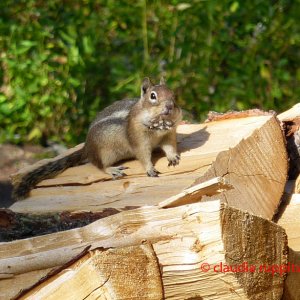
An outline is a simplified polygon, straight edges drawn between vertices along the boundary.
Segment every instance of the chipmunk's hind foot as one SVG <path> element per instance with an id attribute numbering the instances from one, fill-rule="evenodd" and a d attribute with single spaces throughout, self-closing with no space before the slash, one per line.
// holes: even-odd
<path id="1" fill-rule="evenodd" d="M 122 166 L 119 166 L 115 167 L 110 167 L 105 169 L 105 172 L 113 177 L 111 178 L 115 180 L 121 178 L 128 175 L 125 172 L 124 174 L 124 170 L 128 169 L 128 167 Z"/>

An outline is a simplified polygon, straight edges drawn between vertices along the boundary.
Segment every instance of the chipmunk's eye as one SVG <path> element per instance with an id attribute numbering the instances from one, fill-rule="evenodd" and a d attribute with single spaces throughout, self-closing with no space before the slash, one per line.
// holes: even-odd
<path id="1" fill-rule="evenodd" d="M 152 104 L 157 104 L 157 96 L 156 92 L 151 92 L 150 97 L 149 99 Z"/>
<path id="2" fill-rule="evenodd" d="M 157 98 L 157 94 L 155 92 L 151 92 L 150 97 L 151 100 L 156 100 Z"/>

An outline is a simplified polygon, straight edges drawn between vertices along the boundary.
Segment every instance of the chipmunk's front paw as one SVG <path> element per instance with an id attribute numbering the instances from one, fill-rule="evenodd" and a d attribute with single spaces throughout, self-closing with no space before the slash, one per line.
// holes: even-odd
<path id="1" fill-rule="evenodd" d="M 168 157 L 168 162 L 169 160 L 168 166 L 175 166 L 179 164 L 180 160 L 180 156 L 181 155 L 177 154 L 172 157 Z"/>
<path id="2" fill-rule="evenodd" d="M 158 174 L 160 174 L 159 170 L 158 172 L 154 167 L 149 170 L 147 170 L 147 175 L 150 177 L 158 177 Z"/>
<path id="3" fill-rule="evenodd" d="M 174 123 L 170 120 L 166 120 L 158 118 L 154 118 L 156 119 L 152 119 L 150 125 L 149 124 L 149 129 L 160 130 L 170 130 L 174 125 Z"/>

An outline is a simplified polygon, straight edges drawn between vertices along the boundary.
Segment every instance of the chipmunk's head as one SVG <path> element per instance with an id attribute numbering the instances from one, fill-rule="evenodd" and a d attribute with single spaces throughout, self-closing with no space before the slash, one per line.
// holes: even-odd
<path id="1" fill-rule="evenodd" d="M 148 77 L 143 80 L 141 88 L 141 98 L 142 106 L 147 109 L 149 117 L 149 121 L 153 119 L 158 118 L 165 120 L 169 120 L 174 123 L 178 123 L 181 118 L 181 109 L 176 105 L 174 92 L 166 86 L 165 79 L 164 81 L 163 77 L 158 85 L 154 85 Z"/>

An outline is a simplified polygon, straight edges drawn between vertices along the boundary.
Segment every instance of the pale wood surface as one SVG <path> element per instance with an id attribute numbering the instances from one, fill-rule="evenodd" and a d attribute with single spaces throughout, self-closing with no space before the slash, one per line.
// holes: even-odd
<path id="1" fill-rule="evenodd" d="M 299 194 L 300 192 L 300 176 L 298 176 L 295 181 L 295 184 L 294 193 Z"/>
<path id="2" fill-rule="evenodd" d="M 218 194 L 227 190 L 233 188 L 233 186 L 229 185 L 223 177 L 217 177 L 199 184 L 194 185 L 191 187 L 186 189 L 182 192 L 171 197 L 159 203 L 158 206 L 162 208 L 167 208 L 197 202 L 201 200 L 202 196 L 207 195 L 211 196 L 212 195 Z"/>
<path id="3" fill-rule="evenodd" d="M 0 299 L 6 299 L 28 286 L 22 280 L 25 274 L 35 274 L 45 268 L 49 269 L 62 265 L 77 255 L 90 244 L 93 249 L 100 247 L 109 248 L 114 247 L 122 249 L 129 246 L 143 244 L 146 240 L 152 244 L 156 258 L 160 266 L 161 276 L 165 299 L 184 299 L 196 297 L 206 299 L 280 299 L 283 287 L 283 276 L 273 276 L 269 273 L 243 273 L 236 277 L 233 272 L 214 272 L 214 266 L 224 265 L 229 263 L 240 264 L 244 262 L 258 266 L 264 263 L 280 265 L 286 263 L 286 237 L 284 232 L 277 224 L 227 206 L 219 201 L 210 201 L 161 210 L 157 207 L 145 207 L 120 213 L 103 219 L 81 228 L 9 243 L 0 243 L 0 270 L 7 279 L 0 281 Z M 58 290 L 63 283 L 62 292 L 67 286 L 74 287 L 74 283 L 68 275 L 76 274 L 66 268 L 55 286 Z M 84 272 L 79 276 L 81 285 L 86 281 L 96 280 Z M 202 263 L 208 263 L 211 269 L 206 272 L 201 270 Z M 102 272 L 100 261 L 92 266 Z"/>
<path id="4" fill-rule="evenodd" d="M 127 207 L 137 207 L 145 205 L 155 205 L 193 185 L 218 176 L 225 177 L 234 188 L 230 191 L 223 193 L 222 199 L 229 204 L 267 218 L 271 219 L 277 208 L 286 181 L 287 165 L 287 160 L 284 143 L 279 124 L 275 117 L 269 115 L 234 119 L 230 119 L 198 125 L 181 125 L 178 129 L 178 146 L 181 153 L 181 161 L 180 166 L 167 168 L 167 158 L 157 155 L 155 161 L 155 167 L 162 173 L 159 178 L 147 178 L 138 161 L 130 161 L 123 164 L 129 168 L 127 172 L 128 176 L 120 180 L 112 181 L 106 174 L 89 164 L 71 168 L 54 178 L 41 182 L 38 187 L 32 191 L 29 198 L 15 203 L 11 208 L 13 211 L 38 213 L 81 210 L 98 211 L 111 207 L 122 210 Z M 270 192 L 269 197 L 263 197 L 266 191 Z"/>
<path id="5" fill-rule="evenodd" d="M 283 295 L 282 300 L 296 300 L 300 299 L 300 287 L 299 289 L 300 283 L 300 251 L 296 251 L 289 247 L 288 252 L 288 260 L 290 268 L 290 272 L 289 272 L 284 284 L 284 291 Z M 294 271 L 293 269 L 294 266 Z"/>
<path id="6" fill-rule="evenodd" d="M 20 299 L 43 299 L 47 300 L 68 299 L 100 299 L 105 300 L 112 299 L 125 299 L 158 300 L 163 299 L 163 291 L 159 267 L 152 246 L 147 244 L 145 245 L 126 247 L 119 249 L 110 249 L 105 251 L 100 249 L 92 250 L 79 260 L 68 266 L 58 274 L 55 275 L 20 297 Z"/>
<path id="7" fill-rule="evenodd" d="M 289 247 L 295 250 L 296 251 L 300 251 L 300 194 L 292 194 L 288 197 L 286 197 L 285 202 L 287 203 L 283 203 L 283 207 L 281 209 L 281 215 L 277 223 L 285 229 L 287 233 L 288 237 Z"/>
<path id="8" fill-rule="evenodd" d="M 286 300 L 295 300 L 300 299 L 300 235 L 300 194 L 293 193 L 295 190 L 295 182 L 289 182 L 287 187 L 285 196 L 279 212 L 280 213 L 278 222 L 277 223 L 285 229 L 288 237 L 289 255 L 288 260 L 291 268 L 294 266 L 295 268 L 294 272 L 292 268 L 289 273 L 285 282 L 284 294 L 283 299 Z"/>
<path id="9" fill-rule="evenodd" d="M 98 278 L 108 278 L 105 268 L 113 261 L 102 259 L 99 247 L 104 247 L 106 252 L 113 251 L 118 256 L 124 252 L 129 267 L 132 248 L 140 249 L 147 241 L 154 250 L 146 256 L 154 274 L 158 263 L 160 268 L 160 276 L 154 275 L 153 290 L 155 295 L 159 295 L 157 279 L 161 280 L 164 296 L 169 299 L 281 299 L 284 276 L 263 272 L 251 273 L 215 272 L 212 267 L 207 273 L 201 270 L 202 263 L 207 263 L 211 266 L 222 264 L 238 265 L 244 263 L 258 267 L 263 264 L 280 266 L 287 263 L 287 238 L 282 227 L 269 221 L 277 210 L 287 177 L 287 155 L 279 121 L 271 114 L 234 119 L 228 119 L 197 125 L 181 125 L 178 129 L 178 144 L 182 160 L 177 168 L 167 168 L 167 159 L 158 153 L 155 157 L 155 166 L 162 173 L 159 178 L 148 178 L 137 161 L 128 161 L 123 164 L 129 167 L 128 176 L 120 180 L 113 181 L 105 174 L 89 164 L 71 168 L 56 177 L 42 182 L 31 193 L 29 198 L 16 203 L 11 207 L 14 211 L 40 213 L 65 211 L 101 211 L 106 208 L 126 209 L 140 206 L 103 219 L 81 228 L 23 240 L 0 244 L 0 299 L 8 299 L 35 283 L 49 272 L 73 259 L 88 246 L 92 246 L 91 253 L 34 288 L 34 292 L 42 292 L 58 296 L 78 290 L 81 300 L 89 294 L 91 299 L 103 297 L 109 298 L 114 290 L 109 280 L 102 286 L 110 291 L 107 295 L 100 290 L 93 293 L 95 287 L 102 285 Z M 289 233 L 289 262 L 299 262 L 299 233 L 297 213 L 299 217 L 298 204 L 291 201 L 278 221 Z M 215 177 L 220 178 L 233 187 L 217 195 L 203 197 L 198 187 Z M 297 299 L 296 283 L 300 282 L 298 274 L 289 274 L 285 288 L 285 300 Z M 163 209 L 153 205 L 163 203 L 168 198 L 169 202 L 180 200 L 177 207 Z M 203 201 L 186 205 L 186 191 L 199 192 L 191 201 Z M 15 182 L 22 180 L 22 176 L 37 166 L 33 165 L 14 176 Z M 130 279 L 128 271 L 120 270 L 121 276 L 116 280 L 123 283 Z M 132 266 L 138 262 L 141 256 L 133 254 Z M 140 285 L 146 280 L 141 274 Z M 132 278 L 132 282 L 139 282 L 139 278 Z M 288 118 L 286 113 L 281 119 Z M 114 268 L 112 263 L 109 268 Z"/>
<path id="10" fill-rule="evenodd" d="M 289 265 L 300 266 L 300 193 L 300 179 L 299 175 L 295 182 L 288 182 L 286 193 L 284 200 L 280 208 L 280 217 L 277 224 L 281 225 L 286 231 L 288 236 L 289 254 Z M 283 299 L 286 300 L 295 300 L 300 299 L 300 267 L 297 272 L 289 272 L 285 284 Z M 283 122 L 291 122 L 300 117 L 300 102 L 288 110 L 278 115 L 278 119 Z M 297 151 L 293 152 L 289 155 L 293 154 L 290 158 L 292 164 L 289 168 L 294 168 L 299 174 L 299 156 Z"/>
<path id="11" fill-rule="evenodd" d="M 283 112 L 277 116 L 279 120 L 283 122 L 283 121 L 287 121 L 292 120 L 295 118 L 300 116 L 300 103 L 298 103 L 293 106 L 293 107 L 288 110 L 284 112 Z"/>
<path id="12" fill-rule="evenodd" d="M 195 182 L 199 183 L 216 176 L 222 176 L 235 188 L 224 192 L 220 195 L 207 198 L 203 197 L 202 201 L 213 199 L 217 197 L 234 207 L 240 208 L 271 220 L 279 205 L 281 199 L 277 200 L 277 194 L 282 196 L 287 177 L 288 162 L 284 139 L 280 126 L 275 117 L 267 117 L 269 118 L 264 125 L 259 129 L 254 130 L 250 136 L 241 140 L 238 145 L 220 153 L 212 165 L 202 177 Z"/>

